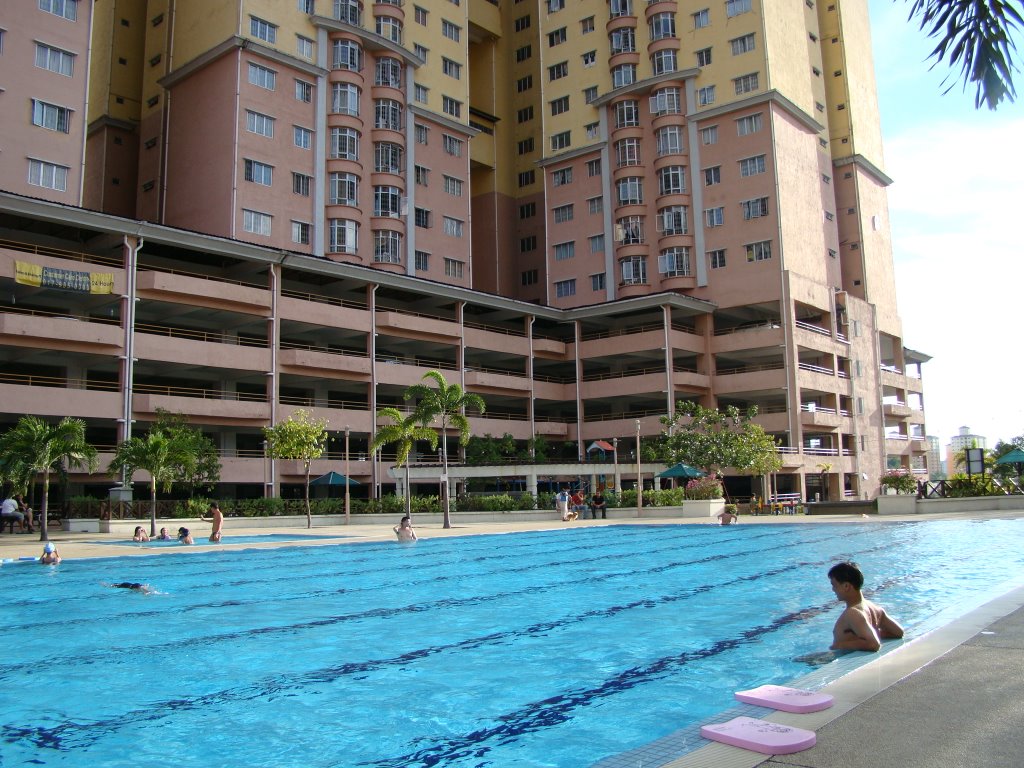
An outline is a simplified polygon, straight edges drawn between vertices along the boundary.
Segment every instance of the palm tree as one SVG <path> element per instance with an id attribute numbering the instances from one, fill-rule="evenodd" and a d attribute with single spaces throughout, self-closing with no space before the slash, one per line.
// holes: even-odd
<path id="1" fill-rule="evenodd" d="M 417 440 L 429 441 L 432 449 L 436 449 L 438 442 L 437 432 L 421 423 L 420 415 L 416 412 L 405 415 L 395 407 L 386 407 L 378 410 L 377 417 L 391 419 L 394 423 L 379 427 L 371 446 L 371 452 L 375 452 L 385 445 L 394 444 L 397 452 L 395 466 L 405 466 L 405 497 L 406 515 L 411 516 L 411 490 L 408 458 Z"/>
<path id="2" fill-rule="evenodd" d="M 34 415 L 21 416 L 17 425 L 0 436 L 0 472 L 8 480 L 17 486 L 26 486 L 37 473 L 43 473 L 43 485 L 40 518 L 40 541 L 48 541 L 48 530 L 47 525 L 50 470 L 85 468 L 90 472 L 95 471 L 97 463 L 97 451 L 85 439 L 86 425 L 84 420 L 66 416 L 55 426 Z"/>
<path id="3" fill-rule="evenodd" d="M 457 430 L 464 443 L 470 434 L 470 424 L 463 412 L 468 408 L 473 408 L 483 413 L 486 407 L 484 400 L 478 395 L 464 391 L 458 383 L 449 385 L 440 371 L 432 370 L 424 373 L 423 380 L 431 379 L 437 384 L 436 388 L 423 384 L 412 385 L 404 392 L 405 400 L 416 399 L 416 420 L 423 424 L 429 424 L 436 418 L 440 420 L 443 472 L 442 493 L 444 517 L 443 528 L 451 528 L 448 483 L 447 429 L 449 425 Z"/>
<path id="4" fill-rule="evenodd" d="M 182 444 L 163 431 L 154 429 L 143 438 L 133 436 L 117 446 L 109 471 L 115 478 L 122 476 L 129 478 L 138 470 L 147 471 L 151 476 L 151 506 L 150 510 L 151 536 L 156 536 L 156 500 L 158 486 L 162 486 L 163 493 L 169 492 L 179 467 L 188 463 L 189 459 L 182 451 Z"/>

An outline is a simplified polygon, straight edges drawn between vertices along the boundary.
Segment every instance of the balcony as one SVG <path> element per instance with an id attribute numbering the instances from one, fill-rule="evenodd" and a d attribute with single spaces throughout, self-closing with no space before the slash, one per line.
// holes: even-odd
<path id="1" fill-rule="evenodd" d="M 0 316 L 0 335 L 7 344 L 68 351 L 105 352 L 110 353 L 121 348 L 125 333 L 118 324 L 92 321 L 87 318 L 82 319 L 71 316 L 54 316 L 38 313 L 13 313 L 8 307 Z"/>
<path id="2" fill-rule="evenodd" d="M 320 347 L 283 343 L 279 355 L 279 362 L 284 372 L 292 372 L 302 375 L 314 375 L 337 376 L 341 374 L 350 374 L 344 378 L 354 378 L 360 380 L 369 380 L 371 371 L 371 363 L 367 356 L 332 351 Z"/>
<path id="3" fill-rule="evenodd" d="M 465 383 L 467 388 L 471 388 L 475 392 L 481 391 L 485 392 L 508 393 L 519 395 L 527 395 L 531 389 L 529 379 L 523 374 L 506 371 L 482 368 L 465 368 Z"/>
<path id="4" fill-rule="evenodd" d="M 140 296 L 180 304 L 204 306 L 217 309 L 226 309 L 257 314 L 267 313 L 271 308 L 271 292 L 263 287 L 199 276 L 193 276 L 162 271 L 140 271 L 137 278 L 137 288 Z"/>
<path id="5" fill-rule="evenodd" d="M 801 424 L 806 427 L 816 427 L 835 430 L 842 428 L 844 417 L 849 416 L 849 412 L 842 411 L 838 412 L 834 409 L 804 403 L 801 407 Z"/>
<path id="6" fill-rule="evenodd" d="M 270 418 L 270 405 L 263 400 L 249 399 L 244 395 L 234 392 L 201 388 L 191 388 L 148 385 L 136 385 L 133 400 L 134 414 L 156 414 L 158 409 L 219 421 L 268 422 Z"/>
<path id="7" fill-rule="evenodd" d="M 461 337 L 461 332 L 458 323 L 434 316 L 406 313 L 390 310 L 377 311 L 375 319 L 377 330 L 408 338 L 442 341 L 456 343 Z"/>
<path id="8" fill-rule="evenodd" d="M 173 363 L 186 363 L 195 366 L 265 372 L 271 369 L 271 353 L 263 341 L 261 346 L 247 344 L 244 340 L 214 332 L 205 332 L 138 324 L 136 328 L 136 355 L 141 359 Z"/>
<path id="9" fill-rule="evenodd" d="M 883 403 L 883 412 L 885 416 L 903 419 L 911 416 L 914 409 L 901 401 Z"/>

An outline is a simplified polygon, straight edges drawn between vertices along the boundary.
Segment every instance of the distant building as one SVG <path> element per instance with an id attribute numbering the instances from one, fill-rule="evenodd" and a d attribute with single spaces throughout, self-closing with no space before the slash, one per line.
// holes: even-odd
<path id="1" fill-rule="evenodd" d="M 956 454 L 968 448 L 987 448 L 987 440 L 984 436 L 972 434 L 969 427 L 963 425 L 959 430 L 959 434 L 952 438 L 946 449 L 947 459 L 947 470 L 948 474 L 952 474 L 965 471 L 963 466 L 958 467 L 955 458 Z"/>
<path id="2" fill-rule="evenodd" d="M 940 440 L 938 436 L 929 435 L 926 437 L 927 445 L 927 466 L 929 479 L 934 481 L 946 478 L 946 471 L 941 456 Z"/>

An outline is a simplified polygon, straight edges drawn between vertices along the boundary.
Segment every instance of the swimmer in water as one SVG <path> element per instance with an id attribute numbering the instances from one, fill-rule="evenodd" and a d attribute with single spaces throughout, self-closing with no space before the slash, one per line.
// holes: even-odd
<path id="1" fill-rule="evenodd" d="M 39 562 L 42 564 L 57 564 L 61 562 L 61 557 L 55 544 L 51 542 L 47 542 L 44 547 L 44 551 L 40 558 Z"/>
<path id="2" fill-rule="evenodd" d="M 139 592 L 143 594 L 154 594 L 156 591 L 150 585 L 134 582 L 119 582 L 121 583 L 107 584 L 104 585 L 113 588 L 126 589 Z"/>
<path id="3" fill-rule="evenodd" d="M 133 537 L 133 541 L 138 542 L 147 542 L 151 539 L 145 532 L 142 526 L 136 526 Z"/>
<path id="4" fill-rule="evenodd" d="M 177 537 L 180 543 L 188 545 L 194 544 L 194 541 L 188 528 L 183 527 L 179 527 Z"/>
<path id="5" fill-rule="evenodd" d="M 830 569 L 828 574 L 834 595 L 847 606 L 835 624 L 831 649 L 841 651 L 855 650 L 876 652 L 881 648 L 881 639 L 896 639 L 904 637 L 904 630 L 897 622 L 887 615 L 884 609 L 863 597 L 861 593 L 864 577 L 858 566 L 851 562 L 842 562 Z"/>
<path id="6" fill-rule="evenodd" d="M 398 526 L 394 526 L 393 530 L 400 542 L 409 542 L 416 541 L 417 537 L 415 532 L 411 526 L 411 521 L 409 516 L 403 516 Z"/>
<path id="7" fill-rule="evenodd" d="M 171 539 L 166 528 L 166 527 L 162 527 L 156 540 L 167 541 Z"/>

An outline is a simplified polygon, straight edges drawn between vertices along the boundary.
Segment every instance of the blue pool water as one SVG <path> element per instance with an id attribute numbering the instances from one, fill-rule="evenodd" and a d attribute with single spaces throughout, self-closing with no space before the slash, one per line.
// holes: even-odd
<path id="1" fill-rule="evenodd" d="M 828 647 L 838 609 L 824 573 L 833 562 L 851 557 L 862 564 L 875 597 L 915 636 L 1024 582 L 1024 520 L 834 525 L 626 526 L 427 540 L 406 547 L 393 542 L 210 552 L 204 555 L 66 561 L 58 567 L 18 564 L 0 567 L 6 601 L 0 613 L 5 652 L 0 660 L 0 760 L 4 765 L 117 766 L 214 765 L 396 768 L 410 766 L 526 768 L 587 766 L 714 718 L 733 704 L 733 691 L 769 682 L 784 683 L 810 671 L 791 658 Z M 147 596 L 102 585 L 122 581 L 148 582 L 164 594 Z"/>
<path id="2" fill-rule="evenodd" d="M 194 545 L 209 545 L 213 544 L 222 545 L 316 541 L 349 538 L 345 536 L 322 534 L 266 534 L 244 535 L 224 535 L 220 542 L 210 542 L 207 530 L 205 534 L 192 531 Z M 126 546 L 149 548 L 175 547 L 188 546 L 180 543 L 175 537 L 169 540 L 153 539 L 147 542 L 137 542 L 133 540 L 114 540 L 89 542 L 107 545 Z"/>

